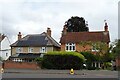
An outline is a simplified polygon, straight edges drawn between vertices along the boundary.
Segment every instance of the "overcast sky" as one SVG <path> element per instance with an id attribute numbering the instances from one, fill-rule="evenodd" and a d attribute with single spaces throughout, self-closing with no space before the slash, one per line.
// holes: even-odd
<path id="1" fill-rule="evenodd" d="M 118 1 L 120 0 L 59 0 L 61 1 L 53 0 L 49 0 L 49 2 L 46 0 L 0 0 L 0 31 L 9 37 L 9 38 L 11 42 L 12 43 L 17 40 L 17 36 L 18 32 L 20 32 L 25 36 L 28 34 L 41 34 L 42 32 L 46 32 L 47 27 L 50 27 L 52 31 L 52 37 L 59 42 L 61 36 L 61 32 L 63 28 L 64 23 L 72 16 L 75 16 L 84 17 L 85 20 L 88 21 L 88 26 L 90 31 L 103 31 L 104 29 L 104 20 L 107 20 L 109 32 L 110 32 L 110 37 L 111 41 L 113 41 L 118 38 Z"/>

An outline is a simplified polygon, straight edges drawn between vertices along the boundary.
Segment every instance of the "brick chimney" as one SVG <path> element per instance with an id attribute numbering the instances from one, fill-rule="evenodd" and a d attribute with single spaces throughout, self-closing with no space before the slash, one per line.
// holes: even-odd
<path id="1" fill-rule="evenodd" d="M 65 35 L 66 35 L 67 31 L 67 29 L 65 25 L 62 32 L 62 36 Z"/>
<path id="2" fill-rule="evenodd" d="M 18 36 L 18 40 L 21 40 L 22 36 L 21 32 L 19 32 Z"/>
<path id="3" fill-rule="evenodd" d="M 47 28 L 47 35 L 51 36 L 51 29 L 49 28 Z"/>
<path id="4" fill-rule="evenodd" d="M 105 22 L 104 31 L 108 31 L 108 27 L 107 22 Z"/>

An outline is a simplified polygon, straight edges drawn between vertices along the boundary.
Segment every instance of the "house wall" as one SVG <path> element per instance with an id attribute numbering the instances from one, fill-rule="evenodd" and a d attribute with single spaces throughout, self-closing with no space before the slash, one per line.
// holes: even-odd
<path id="1" fill-rule="evenodd" d="M 1 42 L 1 43 L 0 56 L 1 56 L 3 60 L 7 60 L 9 57 L 10 56 L 11 56 L 10 43 L 7 37 L 5 37 Z M 7 52 L 7 56 L 6 54 Z"/>
<path id="2" fill-rule="evenodd" d="M 33 49 L 33 53 L 40 53 L 40 48 L 42 47 L 32 47 Z M 22 47 L 23 52 L 21 53 L 29 53 L 28 50 L 29 47 Z M 12 47 L 11 51 L 12 49 L 12 55 L 17 53 L 16 50 L 18 47 Z M 48 47 L 46 48 L 47 52 L 55 50 L 52 48 L 54 47 Z"/>
<path id="3" fill-rule="evenodd" d="M 10 48 L 10 43 L 7 37 L 6 37 L 2 40 L 1 45 L 1 50 L 11 49 Z"/>
<path id="4" fill-rule="evenodd" d="M 76 50 L 77 52 L 88 51 L 92 49 L 92 46 L 88 45 L 84 46 L 84 47 L 79 44 L 80 43 L 75 43 L 76 47 Z M 65 51 L 65 46 L 66 48 L 65 44 L 61 44 L 61 51 Z"/>
<path id="5" fill-rule="evenodd" d="M 9 57 L 10 55 L 11 57 L 11 49 L 6 49 L 8 50 L 1 50 L 0 52 L 0 56 L 1 56 L 3 60 L 7 60 Z"/>
<path id="6" fill-rule="evenodd" d="M 61 51 L 65 51 L 65 44 L 61 44 Z"/>
<path id="7" fill-rule="evenodd" d="M 83 46 L 78 43 L 76 43 L 76 51 L 80 52 L 84 51 L 88 51 L 92 49 L 92 46 L 89 45 Z"/>

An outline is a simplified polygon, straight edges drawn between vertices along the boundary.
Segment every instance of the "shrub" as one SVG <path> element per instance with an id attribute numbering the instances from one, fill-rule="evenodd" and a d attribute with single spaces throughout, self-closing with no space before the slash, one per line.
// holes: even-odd
<path id="1" fill-rule="evenodd" d="M 82 69 L 82 65 L 85 59 L 84 56 L 76 52 L 60 52 L 54 51 L 56 52 L 49 52 L 45 55 L 43 56 L 43 60 L 42 65 L 44 68 L 51 69 L 72 69 L 70 68 L 77 69 Z"/>
<path id="2" fill-rule="evenodd" d="M 81 54 L 85 57 L 86 61 L 85 62 L 87 66 L 87 69 L 92 70 L 96 69 L 96 68 L 92 66 L 92 63 L 97 60 L 97 57 L 93 54 L 90 52 L 83 52 L 79 53 Z"/>

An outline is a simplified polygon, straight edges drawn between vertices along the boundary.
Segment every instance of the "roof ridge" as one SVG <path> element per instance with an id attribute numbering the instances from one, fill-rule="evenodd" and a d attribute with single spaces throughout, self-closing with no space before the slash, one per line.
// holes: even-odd
<path id="1" fill-rule="evenodd" d="M 88 32 L 66 32 L 69 33 L 96 33 L 105 32 L 107 31 L 92 31 Z M 108 30 L 108 32 L 109 32 L 109 31 Z"/>

